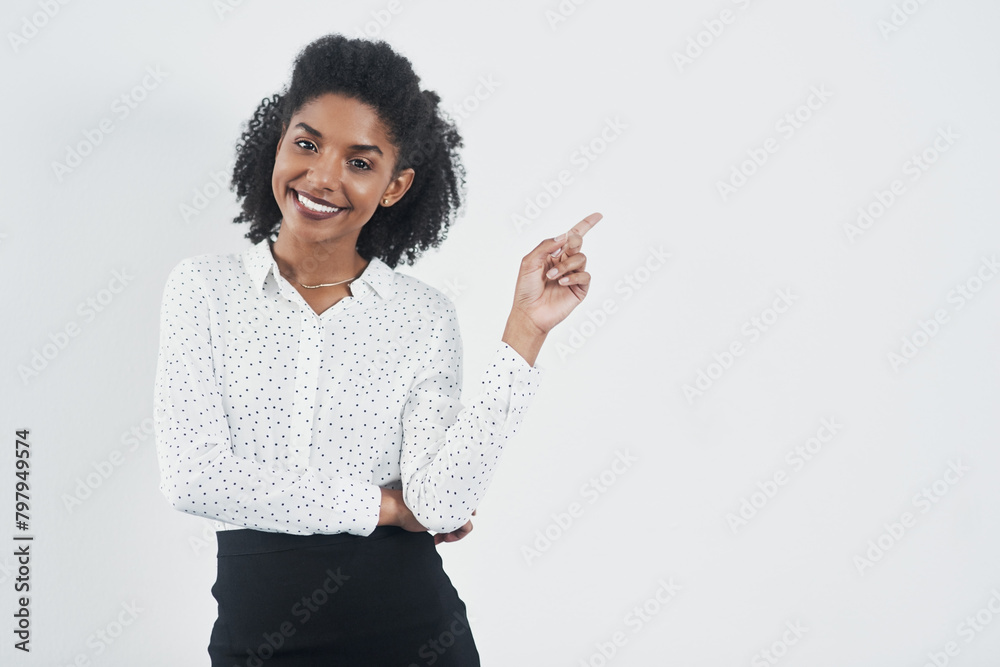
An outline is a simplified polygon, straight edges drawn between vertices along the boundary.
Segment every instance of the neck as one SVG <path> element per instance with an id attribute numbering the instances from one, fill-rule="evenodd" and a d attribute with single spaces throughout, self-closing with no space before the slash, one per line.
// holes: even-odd
<path id="1" fill-rule="evenodd" d="M 304 285 L 313 285 L 333 283 L 354 278 L 362 273 L 368 262 L 358 254 L 355 248 L 356 239 L 342 239 L 326 242 L 307 242 L 288 236 L 284 236 L 279 229 L 278 238 L 271 244 L 271 251 L 280 270 L 287 278 Z"/>

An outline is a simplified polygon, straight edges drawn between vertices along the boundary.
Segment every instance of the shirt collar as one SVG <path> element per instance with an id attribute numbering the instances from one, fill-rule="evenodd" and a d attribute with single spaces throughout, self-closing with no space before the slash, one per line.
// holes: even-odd
<path id="1" fill-rule="evenodd" d="M 255 287 L 259 293 L 263 293 L 263 284 L 268 274 L 273 273 L 277 277 L 279 273 L 276 261 L 273 256 L 269 244 L 269 238 L 265 238 L 244 251 L 244 265 Z M 356 279 L 355 283 L 360 282 L 365 284 L 385 300 L 390 299 L 394 293 L 395 271 L 377 257 L 373 256 L 363 273 Z"/>

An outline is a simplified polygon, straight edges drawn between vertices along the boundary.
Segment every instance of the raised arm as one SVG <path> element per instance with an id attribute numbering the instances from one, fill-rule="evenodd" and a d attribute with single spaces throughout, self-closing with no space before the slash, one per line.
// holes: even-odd
<path id="1" fill-rule="evenodd" d="M 424 367 L 413 384 L 403 412 L 403 446 L 401 468 L 404 501 L 421 525 L 446 534 L 466 525 L 491 481 L 505 441 L 513 436 L 534 393 L 543 370 L 532 366 L 548 332 L 574 309 L 586 295 L 590 280 L 582 250 L 582 236 L 603 217 L 596 212 L 584 219 L 563 236 L 542 241 L 521 261 L 512 308 L 502 340 L 482 377 L 476 396 L 466 408 L 460 403 L 462 368 L 461 341 L 453 306 L 440 318 L 434 332 L 435 343 Z"/>
<path id="2" fill-rule="evenodd" d="M 456 530 L 467 522 L 481 500 L 492 478 L 506 440 L 514 435 L 544 370 L 532 366 L 505 342 L 499 342 L 488 367 L 482 375 L 476 396 L 465 407 L 461 402 L 462 344 L 454 308 L 450 306 L 433 328 L 434 348 L 428 351 L 425 364 L 413 383 L 403 409 L 402 437 L 403 441 L 400 463 L 404 501 L 420 524 L 431 530 L 446 533 Z"/>

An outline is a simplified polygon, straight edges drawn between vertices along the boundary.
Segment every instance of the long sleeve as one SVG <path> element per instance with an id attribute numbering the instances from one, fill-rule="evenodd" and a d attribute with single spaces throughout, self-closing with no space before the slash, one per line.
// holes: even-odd
<path id="1" fill-rule="evenodd" d="M 175 266 L 165 285 L 161 310 L 161 326 L 154 396 L 154 421 L 156 446 L 161 475 L 160 489 L 176 510 L 258 530 L 299 534 L 348 532 L 359 535 L 369 535 L 376 527 L 381 501 L 379 486 L 343 476 L 327 475 L 311 465 L 300 471 L 280 471 L 234 453 L 215 366 L 212 333 L 212 314 L 205 282 L 189 259 Z"/>
<path id="2" fill-rule="evenodd" d="M 403 411 L 403 443 L 400 466 L 405 502 L 419 521 L 431 530 L 449 533 L 466 523 L 481 500 L 492 478 L 506 440 L 514 435 L 543 375 L 543 369 L 531 365 L 507 344 L 501 341 L 481 379 L 478 393 L 464 409 L 461 402 L 462 344 L 454 307 L 450 305 L 434 329 L 434 343 L 426 364 L 414 381 Z"/>

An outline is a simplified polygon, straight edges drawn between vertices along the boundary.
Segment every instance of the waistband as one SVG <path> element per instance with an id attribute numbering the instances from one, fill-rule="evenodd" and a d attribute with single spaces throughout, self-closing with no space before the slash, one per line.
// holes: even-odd
<path id="1" fill-rule="evenodd" d="M 346 533 L 322 534 L 311 534 L 305 535 L 260 531 L 252 529 L 221 530 L 217 532 L 218 557 L 267 553 L 350 543 L 356 541 L 365 541 L 376 540 L 403 534 L 420 535 L 429 533 L 411 533 L 397 526 L 377 526 L 369 536 L 362 536 Z"/>

